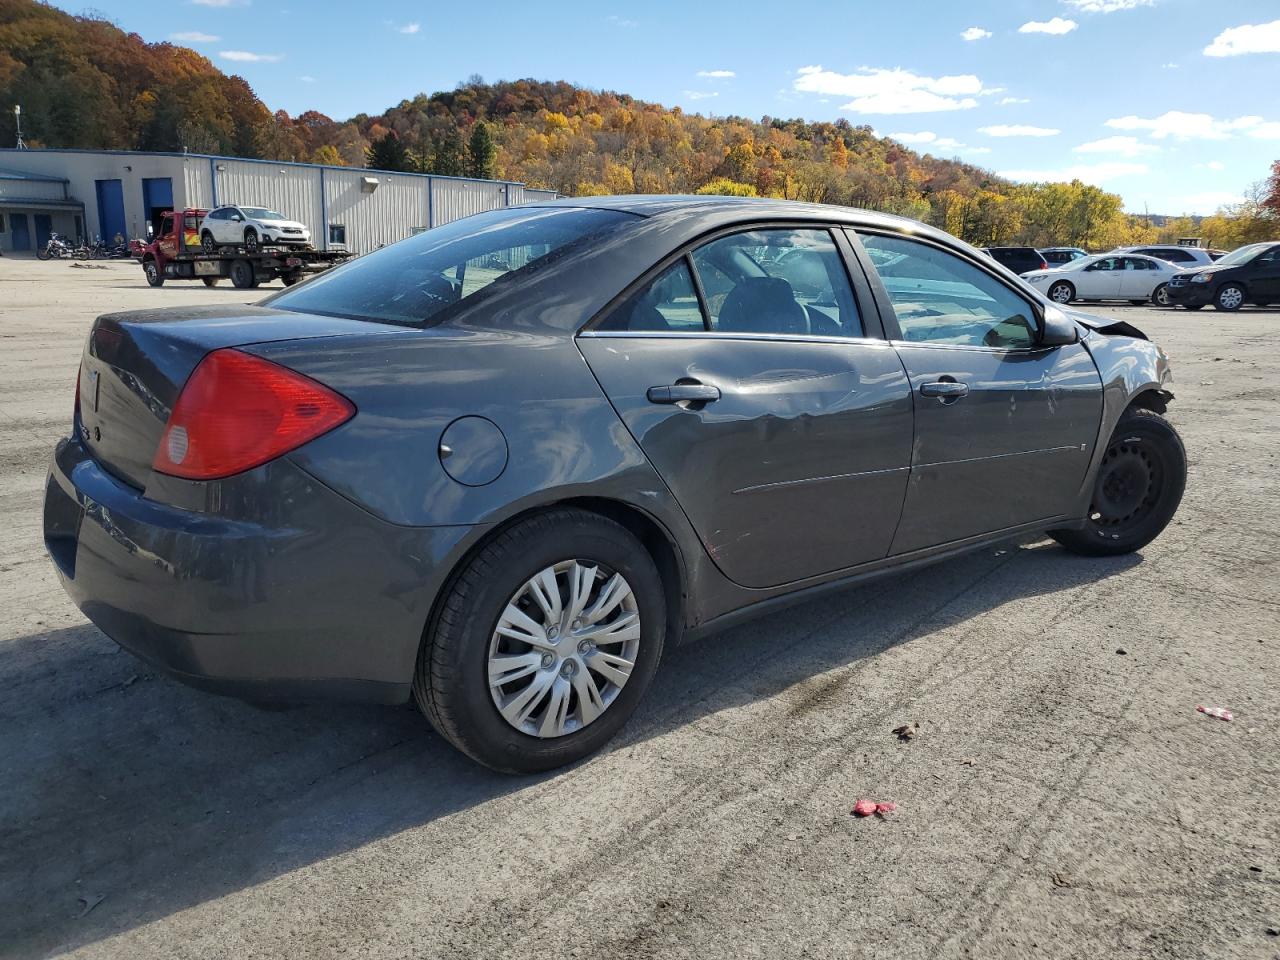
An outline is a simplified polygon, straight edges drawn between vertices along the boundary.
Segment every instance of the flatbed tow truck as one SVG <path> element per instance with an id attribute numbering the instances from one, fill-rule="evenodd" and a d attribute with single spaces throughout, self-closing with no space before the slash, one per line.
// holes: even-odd
<path id="1" fill-rule="evenodd" d="M 160 287 L 168 280 L 201 280 L 207 287 L 215 286 L 222 278 L 229 278 L 235 288 L 252 288 L 278 278 L 288 287 L 310 275 L 321 272 L 353 256 L 345 251 L 318 251 L 309 247 L 265 246 L 251 253 L 242 246 L 223 246 L 213 253 L 202 251 L 199 239 L 200 224 L 208 211 L 201 209 L 187 209 L 179 212 L 166 211 L 163 215 L 159 234 L 149 243 L 141 245 L 137 255 L 150 286 Z"/>

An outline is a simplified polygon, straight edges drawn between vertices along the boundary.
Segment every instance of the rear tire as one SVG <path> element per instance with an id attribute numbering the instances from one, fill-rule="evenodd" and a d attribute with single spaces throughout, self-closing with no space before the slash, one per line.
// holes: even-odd
<path id="1" fill-rule="evenodd" d="M 241 259 L 232 262 L 229 269 L 230 280 L 236 289 L 247 289 L 256 286 L 253 266 L 249 261 Z"/>
<path id="2" fill-rule="evenodd" d="M 301 281 L 302 275 L 300 271 L 295 271 L 282 275 L 281 279 L 284 286 L 289 287 Z"/>
<path id="3" fill-rule="evenodd" d="M 662 583 L 646 549 L 625 527 L 598 515 L 575 509 L 555 509 L 518 521 L 471 557 L 446 584 L 421 646 L 413 686 L 415 701 L 438 732 L 472 759 L 501 773 L 530 774 L 572 763 L 598 750 L 621 729 L 646 691 L 660 659 L 666 628 L 666 603 Z M 620 661 L 631 664 L 620 683 L 586 664 L 602 665 L 615 650 L 631 654 Z M 627 641 L 602 639 L 598 631 L 631 614 L 639 618 Z M 596 617 L 585 616 L 619 579 L 626 600 L 606 605 Z M 534 623 L 525 636 L 543 638 L 536 643 L 524 643 L 509 628 L 498 634 L 499 621 L 520 622 Z M 574 617 L 572 585 L 579 575 L 585 578 L 581 618 Z M 542 585 L 542 596 L 557 595 L 552 604 L 530 603 L 535 585 Z M 507 681 L 491 685 L 495 666 L 505 659 Z M 595 636 L 601 650 L 590 641 L 573 637 Z M 586 707 L 579 690 L 590 691 Z M 513 668 L 521 657 L 532 660 Z"/>
<path id="4" fill-rule="evenodd" d="M 165 281 L 165 279 L 154 259 L 149 259 L 143 263 L 144 273 L 146 277 L 148 285 L 152 287 L 162 287 Z"/>
<path id="5" fill-rule="evenodd" d="M 1155 306 L 1168 307 L 1170 303 L 1167 284 L 1161 284 L 1152 292 L 1151 301 Z"/>
<path id="6" fill-rule="evenodd" d="M 1070 303 L 1076 296 L 1076 292 L 1074 287 L 1070 282 L 1064 281 L 1057 281 L 1049 287 L 1048 294 L 1049 299 L 1058 304 L 1065 305 Z"/>
<path id="7" fill-rule="evenodd" d="M 1228 283 L 1218 290 L 1214 298 L 1214 307 L 1218 310 L 1228 312 L 1238 311 L 1245 301 L 1245 291 L 1240 285 L 1233 283 Z"/>
<path id="8" fill-rule="evenodd" d="M 1203 309 L 1205 305 L 1201 304 L 1195 305 L 1185 305 L 1184 309 L 1192 311 L 1198 311 Z"/>
<path id="9" fill-rule="evenodd" d="M 1049 535 L 1071 552 L 1092 556 L 1110 556 L 1130 553 L 1147 545 L 1165 529 L 1177 510 L 1185 488 L 1186 474 L 1186 454 L 1180 435 L 1161 414 L 1142 408 L 1130 408 L 1122 416 L 1109 442 L 1097 474 L 1086 525 L 1083 529 L 1049 531 Z"/>

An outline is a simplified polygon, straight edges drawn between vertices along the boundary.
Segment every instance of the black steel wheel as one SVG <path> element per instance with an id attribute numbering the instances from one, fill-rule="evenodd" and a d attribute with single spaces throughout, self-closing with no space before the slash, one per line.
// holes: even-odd
<path id="1" fill-rule="evenodd" d="M 1164 417 L 1151 410 L 1131 408 L 1122 417 L 1104 453 L 1096 475 L 1088 516 L 1082 529 L 1049 531 L 1051 536 L 1073 552 L 1089 555 L 1118 555 L 1138 550 L 1156 538 L 1173 518 L 1184 492 L 1186 476 L 1186 454 L 1180 436 Z"/>
<path id="2" fill-rule="evenodd" d="M 247 260 L 240 259 L 232 262 L 229 269 L 229 273 L 233 286 L 239 289 L 253 288 L 256 284 L 253 265 Z"/>

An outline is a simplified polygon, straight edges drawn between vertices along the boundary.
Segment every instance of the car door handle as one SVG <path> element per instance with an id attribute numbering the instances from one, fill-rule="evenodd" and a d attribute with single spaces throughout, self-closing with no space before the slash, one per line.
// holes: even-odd
<path id="1" fill-rule="evenodd" d="M 677 383 L 671 385 L 649 387 L 646 396 L 650 402 L 660 404 L 672 404 L 689 401 L 706 403 L 720 399 L 721 393 L 718 387 L 709 384 L 695 383 Z"/>
<path id="2" fill-rule="evenodd" d="M 918 389 L 922 396 L 939 398 L 945 400 L 952 400 L 967 396 L 969 389 L 967 384 L 950 380 L 922 383 Z"/>

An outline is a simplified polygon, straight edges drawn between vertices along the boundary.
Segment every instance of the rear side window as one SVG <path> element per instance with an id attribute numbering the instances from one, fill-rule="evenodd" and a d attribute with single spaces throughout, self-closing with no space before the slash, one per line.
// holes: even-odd
<path id="1" fill-rule="evenodd" d="M 861 240 L 892 302 L 903 341 L 1003 348 L 1029 348 L 1036 342 L 1036 319 L 1030 304 L 992 276 L 958 256 L 934 246 L 904 237 L 863 234 Z"/>
<path id="2" fill-rule="evenodd" d="M 573 250 L 634 220 L 632 215 L 614 211 L 576 208 L 511 208 L 472 216 L 416 235 L 321 274 L 307 284 L 266 299 L 263 304 L 279 309 L 410 325 L 432 325 L 442 322 L 459 304 L 529 276 Z"/>
<path id="3" fill-rule="evenodd" d="M 735 233 L 706 243 L 672 265 L 617 306 L 599 326 L 604 330 L 695 332 L 845 337 L 862 337 L 862 323 L 839 249 L 827 229 L 763 229 Z M 701 283 L 703 300 L 699 299 L 696 283 Z"/>

